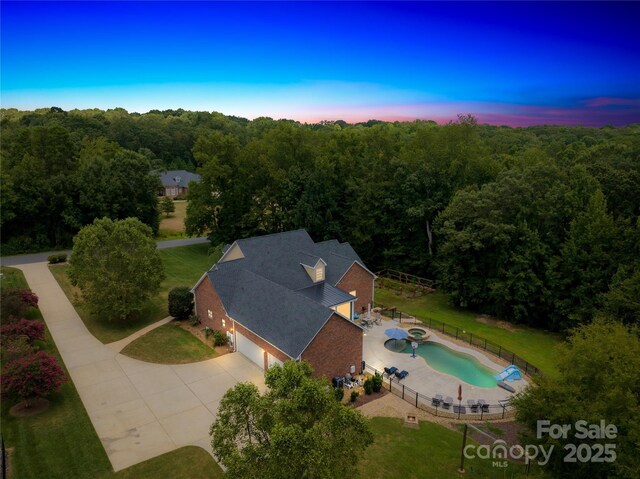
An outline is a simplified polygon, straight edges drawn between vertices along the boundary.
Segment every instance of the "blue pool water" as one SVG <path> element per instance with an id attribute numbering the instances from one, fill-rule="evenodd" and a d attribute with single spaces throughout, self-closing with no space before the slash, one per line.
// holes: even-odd
<path id="1" fill-rule="evenodd" d="M 433 368 L 441 372 L 455 376 L 469 384 L 481 387 L 496 387 L 496 380 L 493 376 L 498 373 L 484 366 L 472 356 L 452 350 L 438 343 L 428 341 L 419 345 L 415 353 L 424 358 L 427 363 Z M 410 344 L 407 344 L 402 352 L 407 353 L 413 353 Z"/>

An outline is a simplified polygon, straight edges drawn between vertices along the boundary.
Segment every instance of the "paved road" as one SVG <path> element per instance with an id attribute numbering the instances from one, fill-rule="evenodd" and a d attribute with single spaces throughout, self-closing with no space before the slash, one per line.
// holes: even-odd
<path id="1" fill-rule="evenodd" d="M 70 250 L 65 251 L 58 251 L 3 257 L 0 258 L 0 265 L 5 266 L 13 266 L 25 264 L 39 263 L 47 261 L 47 257 L 53 254 L 61 254 L 63 253 L 70 254 Z M 163 249 L 167 248 L 197 244 L 207 243 L 208 239 L 205 237 L 199 237 L 195 238 L 179 239 L 174 240 L 158 241 L 157 244 L 158 249 Z"/>
<path id="2" fill-rule="evenodd" d="M 238 382 L 252 382 L 264 391 L 263 371 L 241 354 L 233 353 L 202 362 L 180 365 L 157 365 L 133 359 L 118 353 L 119 349 L 102 344 L 89 332 L 51 273 L 45 262 L 18 265 L 23 272 L 31 289 L 38 295 L 40 309 L 88 414 L 115 471 L 122 469 L 186 445 L 200 446 L 211 453 L 209 430 L 223 393 Z"/>

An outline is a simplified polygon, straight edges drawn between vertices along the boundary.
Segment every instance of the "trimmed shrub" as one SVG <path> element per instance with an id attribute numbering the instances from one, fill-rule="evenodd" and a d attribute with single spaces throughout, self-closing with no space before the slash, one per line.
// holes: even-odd
<path id="1" fill-rule="evenodd" d="M 4 338 L 15 338 L 23 336 L 27 338 L 30 341 L 39 340 L 44 342 L 45 336 L 44 329 L 45 331 L 44 323 L 22 318 L 21 319 L 3 324 L 0 328 L 0 334 Z"/>
<path id="2" fill-rule="evenodd" d="M 341 387 L 339 387 L 334 389 L 334 394 L 336 398 L 338 401 L 342 401 L 344 397 L 344 389 Z"/>
<path id="3" fill-rule="evenodd" d="M 199 318 L 196 314 L 193 314 L 189 316 L 190 325 L 191 324 L 192 326 L 196 326 L 200 324 L 201 324 L 201 322 Z"/>
<path id="4" fill-rule="evenodd" d="M 169 314 L 178 320 L 188 319 L 193 312 L 194 304 L 193 294 L 188 287 L 176 287 L 169 292 L 168 299 L 168 308 Z"/>
<path id="5" fill-rule="evenodd" d="M 228 340 L 226 334 L 221 331 L 217 330 L 213 330 L 212 334 L 213 336 L 213 342 L 214 346 L 223 346 L 227 344 Z"/>
<path id="6" fill-rule="evenodd" d="M 55 264 L 62 263 L 66 262 L 67 258 L 67 254 L 54 254 L 56 255 L 52 255 L 48 256 L 47 261 L 48 259 L 49 264 Z"/>
<path id="7" fill-rule="evenodd" d="M 38 298 L 30 289 L 18 288 L 11 289 L 2 289 L 0 293 L 0 301 L 2 305 L 1 312 L 2 319 L 12 316 L 19 317 L 23 317 L 30 308 L 37 308 Z"/>
<path id="8" fill-rule="evenodd" d="M 363 387 L 366 394 L 368 395 L 372 394 L 373 390 L 373 381 L 371 378 L 367 378 L 364 382 Z"/>
<path id="9" fill-rule="evenodd" d="M 37 397 L 44 397 L 58 391 L 62 385 L 67 381 L 65 374 L 54 356 L 48 354 L 42 351 L 40 351 L 21 358 L 17 359 L 7 364 L 4 369 L 2 375 L 2 388 L 4 392 L 18 397 L 29 404 L 30 400 Z"/>
<path id="10" fill-rule="evenodd" d="M 379 392 L 382 388 L 383 383 L 383 379 L 381 375 L 378 373 L 374 373 L 376 374 L 372 377 L 373 391 L 374 392 Z"/>
<path id="11" fill-rule="evenodd" d="M 9 363 L 15 360 L 29 355 L 34 352 L 34 346 L 30 343 L 29 339 L 23 336 L 12 338 L 3 338 L 3 361 Z"/>
<path id="12" fill-rule="evenodd" d="M 357 391 L 351 391 L 350 400 L 351 402 L 355 402 L 359 394 Z"/>

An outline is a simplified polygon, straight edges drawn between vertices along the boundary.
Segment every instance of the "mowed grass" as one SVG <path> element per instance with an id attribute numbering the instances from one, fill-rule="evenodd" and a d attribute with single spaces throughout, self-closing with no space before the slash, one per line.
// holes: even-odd
<path id="1" fill-rule="evenodd" d="M 517 331 L 510 331 L 493 325 L 481 323 L 475 319 L 477 315 L 466 310 L 456 308 L 450 303 L 447 295 L 437 292 L 414 298 L 407 298 L 383 288 L 375 288 L 375 301 L 386 306 L 393 306 L 422 320 L 432 318 L 492 341 L 517 354 L 538 368 L 546 374 L 553 376 L 557 371 L 553 357 L 554 348 L 560 344 L 562 340 L 559 336 L 548 332 L 514 324 Z"/>
<path id="2" fill-rule="evenodd" d="M 3 276 L 0 282 L 0 289 L 27 288 L 23 273 L 19 269 L 7 267 L 0 267 L 0 272 Z"/>
<path id="3" fill-rule="evenodd" d="M 374 443 L 364 451 L 359 467 L 359 477 L 363 479 L 418 478 L 478 478 L 487 479 L 508 477 L 512 478 L 525 477 L 525 464 L 509 463 L 506 468 L 493 468 L 491 460 L 465 459 L 465 474 L 458 473 L 462 440 L 462 434 L 437 424 L 421 420 L 419 429 L 405 428 L 401 419 L 376 417 L 369 421 L 370 427 L 374 435 Z M 535 472 L 528 477 L 535 477 Z"/>
<path id="4" fill-rule="evenodd" d="M 164 213 L 162 214 L 157 237 L 159 239 L 173 239 L 186 237 L 184 221 L 186 216 L 187 201 L 174 201 L 175 211 L 168 218 Z"/>
<path id="5" fill-rule="evenodd" d="M 183 329 L 173 321 L 153 330 L 126 346 L 121 353 L 127 356 L 145 361 L 163 364 L 182 364 L 206 360 L 216 356 L 215 350 L 205 344 L 189 332 Z"/>
<path id="6" fill-rule="evenodd" d="M 88 329 L 97 339 L 106 344 L 122 339 L 150 324 L 168 316 L 167 303 L 168 294 L 171 289 L 178 286 L 185 286 L 192 287 L 202 275 L 206 271 L 220 258 L 220 250 L 211 252 L 208 243 L 195 245 L 158 250 L 165 269 L 166 277 L 161 284 L 161 292 L 149 301 L 141 313 L 139 318 L 134 321 L 111 321 L 96 317 L 82 301 L 79 289 L 72 286 L 67 274 L 68 265 L 52 265 L 50 270 L 68 298 L 72 303 Z"/>
<path id="7" fill-rule="evenodd" d="M 194 446 L 187 446 L 162 455 L 155 458 L 133 466 L 108 476 L 117 479 L 154 479 L 170 477 L 172 479 L 220 479 L 224 477 L 223 471 L 208 453 L 201 448 Z"/>
<path id="8" fill-rule="evenodd" d="M 60 392 L 49 397 L 49 408 L 36 416 L 15 418 L 10 415 L 8 410 L 18 401 L 6 396 L 2 397 L 1 420 L 2 434 L 6 448 L 11 450 L 11 460 L 12 477 L 16 479 L 67 478 L 89 479 L 102 478 L 127 478 L 154 479 L 159 477 L 216 479 L 224 476 L 222 470 L 207 452 L 198 447 L 185 447 L 115 473 L 112 468 L 105 451 L 91 423 L 73 382 L 69 380 L 62 387 Z M 7 283 L 3 283 L 2 288 L 29 287 L 21 271 L 14 268 L 1 268 L 5 278 L 12 278 Z M 41 349 L 56 356 L 68 377 L 68 373 L 50 334 L 46 328 L 46 341 Z M 31 316 L 42 321 L 42 314 L 36 309 Z"/>

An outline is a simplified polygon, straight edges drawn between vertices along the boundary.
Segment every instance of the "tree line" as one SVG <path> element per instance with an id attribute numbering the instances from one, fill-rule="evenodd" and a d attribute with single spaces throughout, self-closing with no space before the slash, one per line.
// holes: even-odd
<path id="1" fill-rule="evenodd" d="M 198 170 L 203 181 L 190 189 L 186 225 L 189 235 L 208 235 L 215 245 L 254 235 L 305 227 L 315 240 L 336 239 L 350 242 L 371 269 L 390 267 L 433 278 L 460 305 L 511 320 L 560 331 L 590 320 L 600 309 L 631 323 L 639 320 L 640 258 L 640 125 L 622 128 L 542 127 L 516 128 L 480 125 L 469 115 L 443 126 L 430 121 L 395 123 L 373 121 L 352 125 L 340 121 L 309 124 L 266 118 L 249 120 L 214 113 L 174 110 L 132 115 L 121 109 L 69 111 L 54 108 L 32 112 L 2 110 L 2 254 L 30 246 L 66 246 L 80 227 L 98 217 L 123 218 L 134 215 L 157 231 L 157 178 L 147 173 L 157 168 Z"/>

